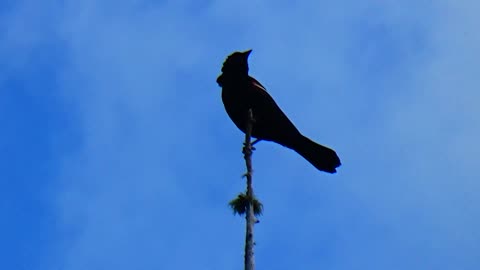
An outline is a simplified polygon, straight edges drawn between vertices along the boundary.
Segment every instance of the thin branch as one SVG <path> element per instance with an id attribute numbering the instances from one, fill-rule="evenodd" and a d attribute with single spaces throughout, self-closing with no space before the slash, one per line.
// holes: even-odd
<path id="1" fill-rule="evenodd" d="M 245 136 L 245 141 L 243 151 L 244 156 L 246 164 L 247 171 L 245 175 L 247 179 L 247 187 L 246 196 L 248 199 L 248 203 L 246 209 L 246 228 L 245 251 L 245 270 L 255 270 L 254 255 L 254 239 L 253 235 L 254 231 L 254 224 L 256 223 L 256 219 L 254 213 L 254 194 L 252 184 L 252 177 L 253 173 L 251 157 L 252 151 L 251 137 L 254 121 L 252 109 L 249 109 L 248 114 L 248 118 L 246 131 Z"/>

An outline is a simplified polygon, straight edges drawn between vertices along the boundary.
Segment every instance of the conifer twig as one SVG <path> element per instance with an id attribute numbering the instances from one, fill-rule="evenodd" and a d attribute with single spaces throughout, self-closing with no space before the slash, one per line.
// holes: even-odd
<path id="1" fill-rule="evenodd" d="M 255 270 L 254 255 L 254 246 L 255 244 L 253 234 L 254 224 L 259 222 L 255 217 L 262 214 L 263 208 L 262 204 L 255 196 L 253 191 L 252 180 L 253 171 L 251 157 L 254 149 L 253 144 L 259 141 L 258 139 L 253 142 L 251 140 L 252 131 L 255 120 L 251 108 L 248 112 L 248 119 L 243 150 L 247 171 L 243 176 L 247 178 L 247 186 L 246 193 L 240 193 L 236 198 L 229 202 L 229 204 L 235 214 L 246 215 L 246 226 L 245 249 L 245 270 Z"/>
<path id="2" fill-rule="evenodd" d="M 246 206 L 246 228 L 245 251 L 245 270 L 255 270 L 254 255 L 254 239 L 253 235 L 254 231 L 254 224 L 256 223 L 256 219 L 254 213 L 254 196 L 252 184 L 252 174 L 253 174 L 251 158 L 252 152 L 251 137 L 254 121 L 252 109 L 249 109 L 248 114 L 248 119 L 247 126 L 245 134 L 245 141 L 243 151 L 244 156 L 246 164 L 247 171 L 245 175 L 247 179 L 247 189 L 246 194 L 248 199 L 248 203 Z"/>

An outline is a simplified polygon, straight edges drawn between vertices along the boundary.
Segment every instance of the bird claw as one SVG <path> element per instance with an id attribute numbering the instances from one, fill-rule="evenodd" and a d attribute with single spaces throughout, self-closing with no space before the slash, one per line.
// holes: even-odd
<path id="1" fill-rule="evenodd" d="M 255 139 L 254 141 L 250 143 L 250 148 L 252 151 L 257 149 L 254 147 L 255 144 L 261 141 L 261 139 Z M 244 147 L 243 153 L 244 151 L 245 153 L 245 150 L 247 147 L 246 143 L 243 143 Z"/>
<path id="2" fill-rule="evenodd" d="M 251 172 L 247 172 L 243 174 L 242 177 L 243 178 L 251 176 L 253 174 Z"/>
<path id="3" fill-rule="evenodd" d="M 249 153 L 250 154 L 255 150 L 256 150 L 255 146 L 254 148 L 252 144 L 251 143 L 249 148 L 244 142 L 244 146 L 242 150 L 242 153 L 245 154 Z"/>

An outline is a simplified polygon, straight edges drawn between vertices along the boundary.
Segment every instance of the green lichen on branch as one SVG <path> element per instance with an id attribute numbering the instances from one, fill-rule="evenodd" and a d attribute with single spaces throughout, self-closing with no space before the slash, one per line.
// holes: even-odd
<path id="1" fill-rule="evenodd" d="M 263 205 L 256 197 L 250 198 L 244 193 L 240 193 L 237 197 L 229 202 L 229 205 L 235 214 L 237 214 L 241 216 L 245 214 L 246 214 L 248 203 L 249 205 L 250 199 L 252 202 L 254 213 L 254 215 L 257 216 L 262 215 L 263 209 Z"/>

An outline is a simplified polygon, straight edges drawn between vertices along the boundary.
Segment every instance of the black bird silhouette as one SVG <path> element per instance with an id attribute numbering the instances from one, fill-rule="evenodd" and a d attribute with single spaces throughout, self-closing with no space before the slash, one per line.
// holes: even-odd
<path id="1" fill-rule="evenodd" d="M 221 70 L 222 74 L 217 78 L 217 82 L 222 88 L 222 99 L 226 112 L 234 123 L 245 134 L 249 109 L 252 109 L 253 115 L 255 121 L 252 130 L 252 136 L 259 140 L 272 141 L 291 149 L 295 151 L 303 157 L 319 170 L 331 173 L 336 173 L 336 168 L 342 165 L 337 155 L 333 150 L 314 142 L 301 134 L 279 107 L 260 82 L 248 75 L 248 60 L 251 50 L 243 52 L 234 52 L 226 59 Z"/>

